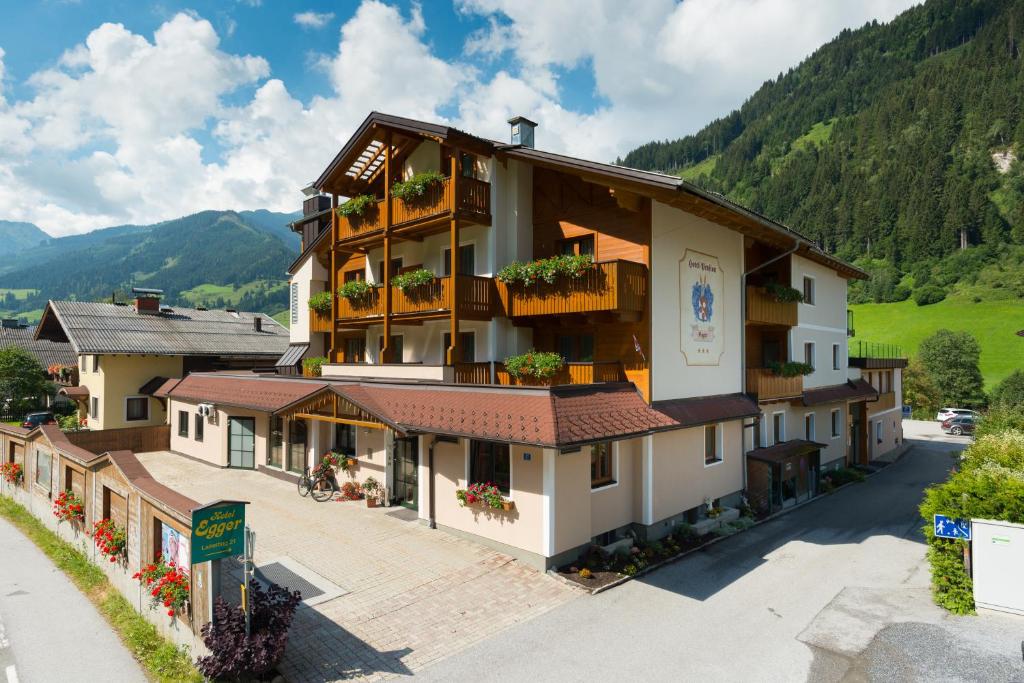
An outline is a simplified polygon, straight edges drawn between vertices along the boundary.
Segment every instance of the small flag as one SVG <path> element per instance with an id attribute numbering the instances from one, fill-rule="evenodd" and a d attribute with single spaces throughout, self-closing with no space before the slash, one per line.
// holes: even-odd
<path id="1" fill-rule="evenodd" d="M 634 347 L 635 351 L 639 354 L 646 364 L 646 358 L 643 352 L 640 344 L 635 334 L 633 334 Z"/>

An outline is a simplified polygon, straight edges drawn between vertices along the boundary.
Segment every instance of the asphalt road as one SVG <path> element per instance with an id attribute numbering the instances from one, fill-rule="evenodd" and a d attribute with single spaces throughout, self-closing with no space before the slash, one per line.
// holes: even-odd
<path id="1" fill-rule="evenodd" d="M 48 683 L 53 681 L 108 682 L 147 681 L 143 671 L 106 622 L 93 606 L 66 577 L 36 546 L 5 520 L 0 519 L 0 657 L 0 680 L 9 683 Z"/>
<path id="2" fill-rule="evenodd" d="M 768 681 L 913 680 L 928 670 L 919 662 L 928 650 L 892 646 L 902 637 L 914 644 L 931 642 L 933 623 L 953 640 L 959 629 L 971 632 L 971 619 L 951 619 L 933 606 L 928 596 L 928 574 L 917 506 L 927 485 L 944 479 L 961 444 L 934 440 L 912 447 L 903 458 L 863 483 L 846 488 L 605 593 L 575 601 L 478 644 L 439 663 L 421 674 L 427 680 L 577 681 L 662 680 Z M 1024 621 L 974 617 L 996 636 L 975 639 L 987 645 L 972 650 L 969 644 L 955 651 L 967 672 L 992 673 L 988 680 L 1024 680 L 1018 641 Z M 987 680 L 951 671 L 945 680 Z"/>

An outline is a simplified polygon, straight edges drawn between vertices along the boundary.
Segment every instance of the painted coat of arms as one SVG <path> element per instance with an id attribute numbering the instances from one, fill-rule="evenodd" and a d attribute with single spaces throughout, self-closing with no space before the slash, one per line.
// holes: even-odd
<path id="1" fill-rule="evenodd" d="M 724 274 L 717 257 L 687 249 L 679 263 L 680 285 L 681 350 L 688 365 L 718 365 L 724 349 L 722 333 L 724 290 Z"/>

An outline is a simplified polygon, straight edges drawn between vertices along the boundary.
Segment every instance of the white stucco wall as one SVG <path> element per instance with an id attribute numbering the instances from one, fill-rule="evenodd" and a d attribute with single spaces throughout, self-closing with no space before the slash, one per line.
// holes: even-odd
<path id="1" fill-rule="evenodd" d="M 652 230 L 652 356 L 651 360 L 652 398 L 658 400 L 732 393 L 742 391 L 740 350 L 743 315 L 740 305 L 740 283 L 743 265 L 743 237 L 737 233 L 688 213 L 653 201 Z M 724 275 L 724 293 L 715 293 L 714 310 L 719 322 L 717 329 L 724 337 L 723 351 L 716 366 L 688 365 L 681 349 L 683 316 L 689 316 L 690 300 L 684 300 L 680 291 L 680 262 L 687 248 L 717 258 Z"/>
<path id="2" fill-rule="evenodd" d="M 310 315 L 308 304 L 310 294 L 326 290 L 328 280 L 328 272 L 319 262 L 314 254 L 309 254 L 290 280 L 289 287 L 294 284 L 298 284 L 298 296 L 294 312 L 290 310 L 289 321 L 290 343 L 307 343 L 310 339 Z M 291 289 L 288 295 L 291 301 Z"/>
<path id="3" fill-rule="evenodd" d="M 89 429 L 95 430 L 164 424 L 166 417 L 162 404 L 151 396 L 148 400 L 149 420 L 126 421 L 126 398 L 140 396 L 138 389 L 155 377 L 178 378 L 182 376 L 182 358 L 178 356 L 130 355 L 100 355 L 99 371 L 93 372 L 93 355 L 86 355 L 85 371 L 81 370 L 83 357 L 79 356 L 80 385 L 88 388 L 90 396 L 88 403 L 89 407 L 88 424 Z M 98 398 L 99 412 L 97 416 L 92 410 L 93 398 Z"/>
<path id="4" fill-rule="evenodd" d="M 815 304 L 798 303 L 798 325 L 790 330 L 791 360 L 803 362 L 804 358 L 804 344 L 810 342 L 815 344 L 815 372 L 804 377 L 804 388 L 811 388 L 835 385 L 845 382 L 848 374 L 847 365 L 846 307 L 847 281 L 830 268 L 796 255 L 792 257 L 792 287 L 802 291 L 804 276 L 814 278 Z M 839 352 L 838 370 L 833 367 L 832 346 L 837 345 Z"/>

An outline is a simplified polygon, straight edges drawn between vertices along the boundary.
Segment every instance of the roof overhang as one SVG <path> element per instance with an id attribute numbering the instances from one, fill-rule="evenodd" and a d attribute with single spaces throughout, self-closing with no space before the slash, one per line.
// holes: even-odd
<path id="1" fill-rule="evenodd" d="M 871 385 L 863 379 L 849 380 L 843 384 L 805 390 L 800 399 L 804 406 L 812 406 L 830 403 L 863 400 L 878 400 L 878 391 Z"/>
<path id="2" fill-rule="evenodd" d="M 776 444 L 768 447 L 754 449 L 746 454 L 748 459 L 775 464 L 780 463 L 791 457 L 803 455 L 826 448 L 826 444 L 800 439 L 796 439 Z"/>

